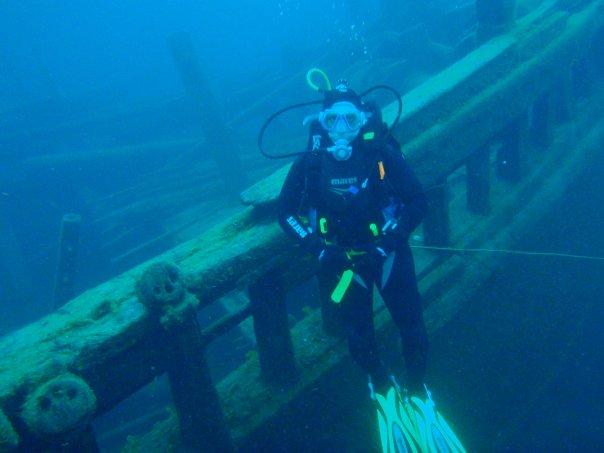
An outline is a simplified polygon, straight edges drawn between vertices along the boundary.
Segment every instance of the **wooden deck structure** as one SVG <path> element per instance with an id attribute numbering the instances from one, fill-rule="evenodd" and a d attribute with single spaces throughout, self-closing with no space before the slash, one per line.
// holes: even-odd
<path id="1" fill-rule="evenodd" d="M 314 310 L 290 329 L 284 299 L 289 290 L 313 276 L 313 266 L 282 233 L 274 218 L 274 202 L 287 170 L 287 166 L 242 193 L 247 208 L 204 234 L 73 299 L 52 314 L 0 340 L 0 450 L 28 450 L 63 445 L 94 451 L 96 443 L 90 424 L 94 417 L 114 407 L 160 374 L 168 373 L 176 414 L 130 447 L 144 451 L 147 440 L 163 450 L 160 440 L 207 451 L 223 451 L 244 445 L 248 438 L 319 380 L 350 364 L 343 340 L 323 334 L 318 310 Z M 420 247 L 507 248 L 546 211 L 590 160 L 604 134 L 601 101 L 577 110 L 575 127 L 581 134 L 571 153 L 565 140 L 571 132 L 553 121 L 531 121 L 541 136 L 553 139 L 545 149 L 531 145 L 527 139 L 529 111 L 534 108 L 548 111 L 573 101 L 565 94 L 573 62 L 581 57 L 595 31 L 604 25 L 604 0 L 573 2 L 550 0 L 497 36 L 405 96 L 406 112 L 396 133 L 424 185 L 429 189 L 431 212 L 414 243 L 429 332 L 442 327 L 498 265 L 493 255 L 478 255 L 469 260 L 462 255 L 426 250 Z M 205 353 L 208 344 L 249 317 L 253 318 L 258 352 L 217 384 L 211 380 Z M 196 312 L 235 290 L 247 290 L 250 303 L 203 330 L 198 327 Z M 395 337 L 385 309 L 377 308 L 376 328 L 382 341 L 392 342 Z M 384 113 L 391 116 L 392 105 Z"/>

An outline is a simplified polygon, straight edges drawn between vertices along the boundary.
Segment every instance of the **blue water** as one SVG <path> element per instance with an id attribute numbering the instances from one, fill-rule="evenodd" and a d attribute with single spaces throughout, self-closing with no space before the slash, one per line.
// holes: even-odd
<path id="1" fill-rule="evenodd" d="M 507 258 L 500 269 L 467 304 L 471 307 L 438 332 L 433 341 L 441 345 L 432 357 L 433 374 L 451 412 L 465 414 L 464 419 L 453 421 L 471 451 L 598 451 L 602 444 L 604 417 L 601 411 L 602 396 L 600 376 L 604 370 L 603 334 L 604 308 L 601 303 L 604 286 L 604 266 L 599 262 L 562 258 L 522 257 Z M 604 249 L 602 195 L 599 189 L 604 171 L 604 159 L 600 156 L 596 163 L 577 180 L 571 191 L 558 202 L 552 212 L 527 234 L 518 247 L 523 250 L 553 250 L 589 255 Z"/>
<path id="2" fill-rule="evenodd" d="M 61 219 L 68 212 L 82 215 L 79 256 L 74 296 L 202 233 L 216 222 L 238 210 L 237 202 L 224 196 L 223 184 L 212 157 L 202 148 L 197 106 L 187 93 L 166 42 L 174 33 L 187 32 L 222 116 L 229 125 L 230 141 L 236 143 L 252 183 L 278 167 L 262 158 L 254 146 L 261 121 L 280 106 L 313 98 L 303 78 L 305 70 L 318 64 L 335 78 L 353 66 L 360 70 L 358 91 L 378 82 L 391 82 L 405 92 L 467 52 L 467 38 L 475 31 L 476 18 L 470 1 L 400 1 L 395 15 L 380 15 L 385 0 L 269 1 L 77 1 L 25 0 L 0 4 L 0 334 L 9 333 L 52 312 Z M 467 308 L 435 335 L 428 376 L 470 451 L 596 451 L 604 445 L 601 378 L 603 374 L 604 266 L 601 261 L 509 256 Z M 604 193 L 601 189 L 604 164 L 602 158 L 582 175 L 547 217 L 525 236 L 517 248 L 604 256 Z M 284 414 L 282 423 L 290 429 L 286 439 L 292 449 L 340 451 L 333 439 L 350 448 L 346 435 L 368 431 L 361 451 L 376 444 L 370 403 L 355 403 L 365 395 L 363 374 L 336 377 L 299 404 L 299 408 L 322 404 L 322 393 L 334 391 L 333 384 L 350 391 L 350 400 L 340 405 L 358 413 L 347 427 L 318 410 L 302 427 L 294 414 Z M 103 450 L 116 451 L 125 434 L 103 435 L 147 412 L 153 412 L 146 425 L 133 427 L 132 433 L 140 432 L 165 415 L 171 397 L 164 377 L 95 423 Z M 213 345 L 209 355 L 219 379 L 239 363 L 253 345 L 242 336 Z M 595 49 L 592 59 L 581 63 L 576 90 L 578 97 L 590 94 L 583 86 L 591 69 L 602 75 L 604 56 Z M 398 79 L 387 71 L 363 74 L 364 63 L 390 62 L 398 60 Z M 298 320 L 305 311 L 300 301 L 315 289 L 302 286 L 292 297 L 291 317 Z M 273 449 L 279 428 L 270 427 L 261 433 Z M 208 325 L 223 313 L 207 311 L 200 315 Z M 155 187 L 168 187 L 175 198 L 163 200 Z M 251 451 L 264 443 L 254 438 L 246 448 Z M 338 426 L 339 435 L 332 436 L 325 426 Z"/>
<path id="3" fill-rule="evenodd" d="M 218 2 L 103 2 L 82 1 L 59 5 L 49 0 L 0 4 L 0 173 L 2 190 L 1 211 L 8 233 L 16 247 L 11 256 L 19 256 L 18 267 L 30 269 L 36 280 L 35 288 L 31 287 L 31 276 L 20 276 L 15 299 L 28 299 L 30 303 L 11 310 L 11 316 L 4 316 L 2 329 L 9 329 L 38 317 L 49 309 L 44 293 L 51 293 L 60 220 L 64 213 L 74 211 L 84 215 L 82 265 L 78 283 L 80 291 L 134 265 L 133 261 L 120 266 L 108 261 L 120 251 L 114 248 L 106 257 L 99 243 L 106 240 L 96 228 L 95 219 L 102 216 L 89 201 L 123 190 L 144 176 L 161 168 L 172 156 L 150 152 L 133 157 L 117 157 L 63 165 L 30 162 L 30 158 L 68 153 L 80 156 L 108 148 L 199 136 L 189 104 L 184 98 L 183 87 L 166 43 L 168 36 L 183 31 L 188 32 L 203 64 L 204 71 L 227 115 L 236 115 L 287 75 L 301 67 L 289 67 L 288 48 L 305 54 L 328 45 L 335 38 L 348 40 L 351 21 L 348 11 L 336 2 L 328 6 L 337 22 L 336 29 L 326 14 L 316 14 L 316 6 L 303 2 L 266 2 L 238 1 L 225 6 Z M 160 232 L 152 223 L 152 214 L 133 220 L 147 224 L 137 236 L 142 243 Z M 235 140 L 244 139 L 248 147 L 254 147 L 254 137 L 251 132 L 243 137 L 237 127 Z M 164 243 L 136 259 L 152 256 L 168 246 Z M 137 245 L 135 241 L 119 245 L 123 250 Z M 5 299 L 2 307 L 16 303 Z M 236 104 L 242 95 L 246 104 Z"/>
<path id="4" fill-rule="evenodd" d="M 61 217 L 72 211 L 83 216 L 79 274 L 75 292 L 81 292 L 176 244 L 165 238 L 124 259 L 115 258 L 160 236 L 168 226 L 159 224 L 154 216 L 167 217 L 174 213 L 148 207 L 142 214 L 116 217 L 117 226 L 106 218 L 139 197 L 142 201 L 152 180 L 165 167 L 188 158 L 190 166 L 212 164 L 194 145 L 201 138 L 195 105 L 187 95 L 166 42 L 174 33 L 187 32 L 223 116 L 231 127 L 232 140 L 240 145 L 250 166 L 261 169 L 258 177 L 268 175 L 275 165 L 261 158 L 255 147 L 257 133 L 263 119 L 281 105 L 314 98 L 304 80 L 304 71 L 318 63 L 335 79 L 351 65 L 398 54 L 403 58 L 402 76 L 396 83 L 409 88 L 447 62 L 448 58 L 436 59 L 429 33 L 450 48 L 472 29 L 474 18 L 471 9 L 462 11 L 460 20 L 443 29 L 443 18 L 411 2 L 400 11 L 409 18 L 402 28 L 413 30 L 403 36 L 405 45 L 397 49 L 377 42 L 370 29 L 380 16 L 379 3 L 334 1 L 323 3 L 288 1 L 261 2 L 239 1 L 224 6 L 219 2 L 152 2 L 144 5 L 133 2 L 77 2 L 58 6 L 50 0 L 0 4 L 0 210 L 11 249 L 7 255 L 17 275 L 4 285 L 15 287 L 1 309 L 10 308 L 10 316 L 3 316 L 0 329 L 10 330 L 51 310 L 49 296 L 52 292 Z M 220 186 L 216 184 L 197 196 L 220 202 Z M 364 76 L 363 85 L 392 81 L 386 73 Z M 455 10 L 455 5 L 430 3 L 438 12 Z M 186 231 L 176 242 L 195 236 Z M 131 196 L 113 197 L 131 189 Z M 208 178 L 200 169 L 198 178 Z M 302 119 L 295 117 L 296 129 Z"/>

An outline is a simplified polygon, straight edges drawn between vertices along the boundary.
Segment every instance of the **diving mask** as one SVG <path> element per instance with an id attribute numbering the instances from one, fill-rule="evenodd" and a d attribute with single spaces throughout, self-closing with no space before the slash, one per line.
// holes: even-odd
<path id="1" fill-rule="evenodd" d="M 320 123 L 326 131 L 331 132 L 335 131 L 342 132 L 354 131 L 358 133 L 358 130 L 365 125 L 368 119 L 368 114 L 360 110 L 351 102 L 344 101 L 335 103 L 333 106 L 323 111 L 319 115 L 319 121 Z"/>
<path id="2" fill-rule="evenodd" d="M 357 136 L 360 130 L 367 122 L 369 114 L 358 109 L 353 103 L 347 101 L 335 102 L 330 108 L 321 112 L 318 119 L 323 128 L 327 131 L 329 136 L 334 145 L 326 149 L 337 160 L 341 161 L 349 159 L 352 153 L 352 148 L 350 144 Z"/>

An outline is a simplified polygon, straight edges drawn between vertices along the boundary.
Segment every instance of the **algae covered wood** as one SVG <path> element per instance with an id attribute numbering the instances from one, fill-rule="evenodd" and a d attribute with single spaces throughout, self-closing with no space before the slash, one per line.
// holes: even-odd
<path id="1" fill-rule="evenodd" d="M 604 121 L 598 120 L 602 115 L 601 98 L 583 113 L 580 122 L 561 131 L 556 147 L 541 160 L 534 160 L 530 171 L 521 183 L 513 185 L 501 180 L 494 187 L 494 202 L 490 216 L 471 216 L 455 223 L 454 246 L 460 248 L 471 247 L 478 244 L 487 249 L 511 249 L 526 230 L 539 221 L 568 189 L 579 174 L 596 156 L 604 134 Z M 292 334 L 298 367 L 302 372 L 296 387 L 277 391 L 264 385 L 258 380 L 259 366 L 257 359 L 253 357 L 218 384 L 224 410 L 236 444 L 245 446 L 246 439 L 269 420 L 277 424 L 279 415 L 284 406 L 312 391 L 317 386 L 316 381 L 328 372 L 338 368 L 337 375 L 354 374 L 345 341 L 325 335 L 321 327 L 321 317 L 318 310 L 313 310 L 308 316 L 293 327 Z M 469 257 L 454 254 L 420 282 L 420 289 L 427 304 L 425 315 L 428 330 L 431 334 L 443 326 L 468 302 L 490 275 L 500 267 L 502 255 L 480 254 Z M 151 445 L 158 445 L 162 448 L 175 448 L 178 444 L 177 425 L 173 417 L 157 424 L 152 432 L 145 436 L 131 439 L 125 451 L 143 451 Z M 393 349 L 399 348 L 399 336 L 384 306 L 376 309 L 375 325 L 380 342 Z M 567 153 L 566 143 L 576 132 L 575 128 L 582 132 L 583 139 L 578 142 L 574 153 Z M 460 206 L 465 203 L 464 197 L 460 196 Z M 459 184 L 454 190 L 464 192 Z M 287 442 L 281 436 L 279 442 Z"/>
<path id="2" fill-rule="evenodd" d="M 68 372 L 84 380 L 95 396 L 97 412 L 105 411 L 166 370 L 165 335 L 148 309 L 138 300 L 135 289 L 141 276 L 150 263 L 146 263 L 79 296 L 54 313 L 0 340 L 0 404 L 9 421 L 19 420 L 26 398 L 47 382 Z M 604 0 L 591 2 L 579 13 L 570 16 L 552 8 L 541 10 L 538 21 L 534 17 L 491 44 L 499 49 L 489 61 L 500 61 L 491 74 L 488 64 L 475 71 L 452 70 L 451 76 L 455 83 L 443 89 L 444 80 L 432 82 L 440 94 L 417 102 L 417 115 L 424 111 L 427 118 L 439 117 L 429 130 L 419 130 L 406 148 L 424 183 L 442 180 L 479 146 L 494 135 L 554 79 L 557 67 L 569 64 L 573 52 L 586 43 L 591 30 L 602 23 Z M 309 276 L 312 269 L 304 260 L 295 270 L 286 266 L 298 253 L 269 213 L 248 206 L 238 214 L 213 228 L 197 239 L 185 243 L 152 261 L 169 261 L 177 264 L 183 279 L 191 308 L 210 302 L 232 290 L 245 288 L 272 269 L 283 269 L 284 286 L 288 288 Z M 252 421 L 253 410 L 246 411 L 237 386 L 249 386 L 255 390 L 244 398 L 255 408 L 259 401 L 267 402 L 262 411 L 269 417 L 289 396 L 275 398 L 271 390 L 249 380 L 240 380 L 241 376 L 250 376 L 258 371 L 257 366 L 245 364 L 239 375 L 233 374 L 219 385 L 219 389 L 227 389 L 226 403 L 227 416 L 235 435 L 243 436 L 262 420 Z M 331 352 L 343 346 L 317 337 L 318 344 L 303 346 L 313 350 L 302 354 L 296 350 L 299 366 L 314 370 L 304 382 L 309 383 L 338 360 Z M 274 177 L 263 182 L 262 200 L 274 200 L 282 180 Z M 492 217 L 489 232 L 497 231 L 514 214 L 514 204 L 510 204 L 505 215 Z M 293 332 L 320 330 L 320 323 L 308 318 Z M 483 46 L 478 52 L 485 52 L 488 48 Z"/>
<path id="3" fill-rule="evenodd" d="M 0 363 L 0 401 L 14 393 L 14 384 L 34 380 L 40 375 L 46 374 L 45 369 L 69 366 L 85 367 L 87 360 L 102 360 L 105 355 L 118 352 L 123 348 L 127 348 L 143 337 L 143 332 L 147 327 L 148 313 L 135 296 L 135 286 L 142 272 L 151 262 L 147 262 L 79 296 L 54 313 L 1 339 L 0 344 L 2 359 Z M 176 263 L 187 276 L 187 289 L 201 299 L 208 302 L 238 287 L 245 287 L 248 280 L 265 272 L 287 253 L 291 252 L 292 247 L 276 224 L 269 222 L 257 222 L 253 211 L 249 208 L 236 216 L 206 232 L 202 237 L 192 240 L 152 261 L 170 261 Z"/>
<path id="4" fill-rule="evenodd" d="M 129 396 L 152 379 L 166 370 L 167 364 L 165 335 L 148 311 L 138 300 L 135 293 L 135 285 L 149 262 L 138 267 L 77 297 L 52 314 L 0 340 L 0 402 L 10 420 L 20 418 L 23 399 L 41 385 L 58 375 L 69 372 L 82 377 L 90 386 L 97 400 L 97 412 L 103 412 Z M 201 298 L 191 298 L 195 307 L 201 301 L 208 302 L 238 287 L 245 287 L 251 279 L 268 271 L 271 266 L 282 265 L 281 259 L 291 256 L 292 246 L 275 223 L 258 222 L 250 207 L 239 215 L 207 232 L 203 237 L 181 246 L 157 259 L 177 263 L 185 273 L 187 289 Z"/>
<path id="5" fill-rule="evenodd" d="M 175 63 L 182 80 L 189 94 L 193 99 L 198 120 L 207 142 L 206 150 L 215 162 L 219 169 L 227 191 L 231 193 L 238 193 L 246 184 L 247 176 L 242 165 L 238 149 L 232 138 L 232 134 L 222 116 L 220 105 L 212 92 L 211 88 L 201 64 L 195 53 L 193 42 L 190 35 L 184 31 L 171 35 L 168 39 L 168 44 Z"/>

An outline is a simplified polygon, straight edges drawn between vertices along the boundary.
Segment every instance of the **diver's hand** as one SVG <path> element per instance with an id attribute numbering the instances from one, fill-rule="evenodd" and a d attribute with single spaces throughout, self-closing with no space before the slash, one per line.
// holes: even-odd
<path id="1" fill-rule="evenodd" d="M 372 266 L 373 267 L 381 266 L 388 255 L 386 250 L 380 246 L 372 245 L 366 249 L 367 255 L 367 259 Z"/>
<path id="2" fill-rule="evenodd" d="M 319 260 L 321 268 L 330 270 L 335 269 L 340 269 L 346 266 L 351 262 L 344 248 L 334 245 L 327 245 L 324 249 L 319 256 Z"/>
<path id="3" fill-rule="evenodd" d="M 324 250 L 326 246 L 324 240 L 316 234 L 312 234 L 306 238 L 303 244 L 304 250 L 315 258 L 318 258 Z"/>
<path id="4" fill-rule="evenodd" d="M 404 246 L 408 242 L 410 234 L 403 224 L 398 223 L 395 229 L 390 229 L 383 233 L 380 242 L 380 246 L 388 253 L 399 249 Z"/>

